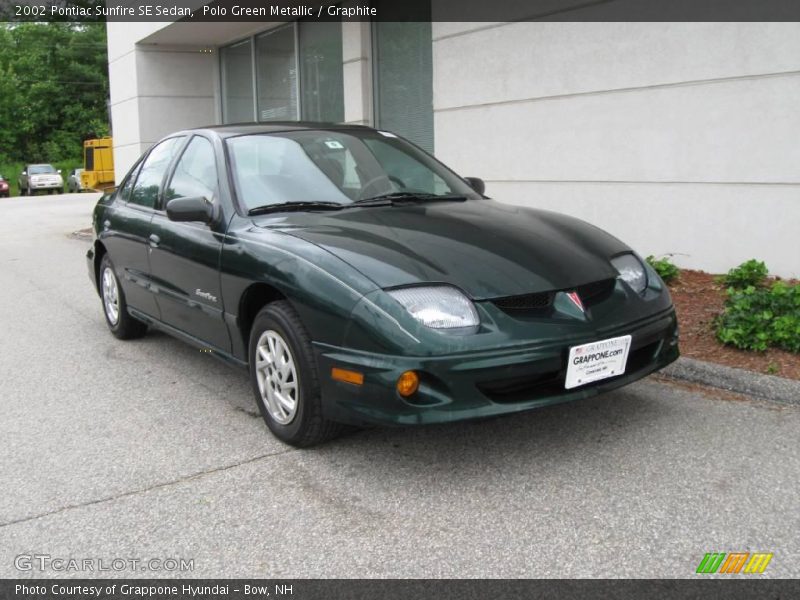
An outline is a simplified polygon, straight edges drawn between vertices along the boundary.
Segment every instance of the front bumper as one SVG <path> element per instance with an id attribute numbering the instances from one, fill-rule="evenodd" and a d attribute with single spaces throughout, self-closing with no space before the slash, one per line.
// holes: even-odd
<path id="1" fill-rule="evenodd" d="M 52 182 L 30 182 L 29 186 L 31 190 L 46 190 L 59 189 L 59 190 L 63 188 L 63 182 L 54 181 Z"/>
<path id="2" fill-rule="evenodd" d="M 553 404 L 586 398 L 629 384 L 673 362 L 679 357 L 677 324 L 674 308 L 609 331 L 604 329 L 597 337 L 578 336 L 545 344 L 533 342 L 497 350 L 430 357 L 394 356 L 362 352 L 314 343 L 319 370 L 324 414 L 331 420 L 354 424 L 406 425 L 448 422 L 513 413 Z M 571 346 L 629 334 L 633 336 L 625 374 L 568 390 L 564 388 L 568 352 Z M 416 370 L 420 376 L 420 388 L 411 398 L 403 399 L 395 390 L 395 381 L 405 370 Z M 333 366 L 365 373 L 363 386 L 332 380 L 330 374 Z"/>

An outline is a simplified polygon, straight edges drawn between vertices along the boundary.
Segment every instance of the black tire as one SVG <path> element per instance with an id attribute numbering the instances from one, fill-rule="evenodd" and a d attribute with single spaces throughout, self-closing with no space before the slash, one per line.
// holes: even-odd
<path id="1" fill-rule="evenodd" d="M 25 196 L 25 190 L 20 184 L 19 186 L 19 195 L 21 196 Z"/>
<path id="2" fill-rule="evenodd" d="M 328 420 L 323 417 L 318 371 L 309 336 L 297 314 L 287 301 L 276 301 L 264 307 L 256 316 L 250 333 L 249 350 L 249 360 L 251 384 L 258 407 L 269 429 L 277 438 L 290 445 L 298 447 L 306 447 L 318 444 L 337 436 L 345 429 L 342 425 Z M 293 418 L 287 423 L 280 423 L 270 412 L 261 393 L 256 361 L 258 355 L 257 346 L 260 339 L 268 330 L 278 334 L 286 344 L 293 360 L 297 379 L 296 406 Z"/>
<path id="3" fill-rule="evenodd" d="M 100 293 L 100 298 L 104 316 L 109 329 L 113 335 L 119 339 L 126 340 L 142 337 L 147 332 L 147 325 L 131 316 L 128 312 L 124 294 L 112 262 L 106 253 L 101 261 L 98 277 L 98 286 Z M 104 278 L 107 269 L 113 278 L 116 291 L 117 305 L 117 317 L 115 323 L 106 306 L 106 286 Z"/>

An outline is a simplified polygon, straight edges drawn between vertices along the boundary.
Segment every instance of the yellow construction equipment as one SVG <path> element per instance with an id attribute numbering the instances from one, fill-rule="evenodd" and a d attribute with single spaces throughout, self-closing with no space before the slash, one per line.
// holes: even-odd
<path id="1" fill-rule="evenodd" d="M 83 189 L 88 189 L 102 191 L 115 187 L 113 156 L 113 145 L 111 136 L 97 139 L 89 139 L 84 141 L 84 169 L 81 175 L 81 185 Z"/>

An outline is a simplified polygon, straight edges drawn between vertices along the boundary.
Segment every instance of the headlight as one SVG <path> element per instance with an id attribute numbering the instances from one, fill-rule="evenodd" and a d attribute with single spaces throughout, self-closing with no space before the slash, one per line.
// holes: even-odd
<path id="1" fill-rule="evenodd" d="M 612 265 L 616 268 L 619 273 L 621 278 L 633 289 L 638 293 L 643 292 L 647 285 L 647 276 L 644 266 L 641 262 L 635 255 L 628 253 L 611 259 Z"/>
<path id="2" fill-rule="evenodd" d="M 443 285 L 436 286 L 413 287 L 390 290 L 386 292 L 400 303 L 412 316 L 426 326 L 435 329 L 458 329 L 478 327 L 479 318 L 472 301 L 456 288 Z"/>

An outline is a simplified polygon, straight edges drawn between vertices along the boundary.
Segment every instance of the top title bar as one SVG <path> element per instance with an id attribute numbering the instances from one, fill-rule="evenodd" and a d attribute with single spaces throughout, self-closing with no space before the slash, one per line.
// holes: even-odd
<path id="1" fill-rule="evenodd" d="M 793 0 L 351 0 L 344 2 L 318 2 L 298 0 L 216 0 L 209 2 L 198 0 L 0 0 L 0 20 L 10 21 L 71 22 L 124 21 L 201 22 L 250 21 L 277 22 L 301 19 L 327 21 L 340 20 L 402 22 L 586 21 L 590 22 L 619 21 L 639 22 L 652 21 L 688 22 L 697 21 L 800 21 L 800 1 Z"/>

